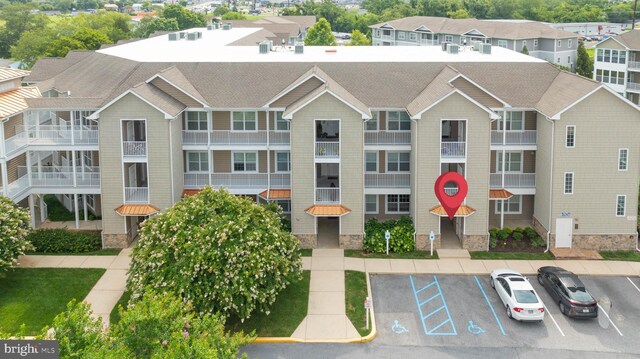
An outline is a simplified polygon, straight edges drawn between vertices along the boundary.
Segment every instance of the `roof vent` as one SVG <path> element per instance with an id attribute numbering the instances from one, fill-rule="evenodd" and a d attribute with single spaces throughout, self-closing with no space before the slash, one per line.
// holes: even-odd
<path id="1" fill-rule="evenodd" d="M 296 43 L 295 46 L 295 54 L 303 54 L 304 52 L 304 44 L 300 43 Z"/>
<path id="2" fill-rule="evenodd" d="M 480 47 L 480 53 L 488 55 L 490 55 L 492 50 L 492 45 L 490 44 L 482 44 Z"/>
<path id="3" fill-rule="evenodd" d="M 459 50 L 459 46 L 456 44 L 451 43 L 447 45 L 447 53 L 452 54 L 458 54 Z"/>
<path id="4" fill-rule="evenodd" d="M 178 34 L 176 33 L 169 33 L 168 36 L 169 41 L 177 41 L 178 39 Z"/>
<path id="5" fill-rule="evenodd" d="M 268 54 L 271 49 L 271 43 L 268 41 L 264 41 L 260 43 L 259 44 L 259 53 L 262 54 Z"/>
<path id="6" fill-rule="evenodd" d="M 228 22 L 230 23 L 226 23 L 222 25 L 222 30 L 231 30 L 232 28 L 232 23 Z"/>

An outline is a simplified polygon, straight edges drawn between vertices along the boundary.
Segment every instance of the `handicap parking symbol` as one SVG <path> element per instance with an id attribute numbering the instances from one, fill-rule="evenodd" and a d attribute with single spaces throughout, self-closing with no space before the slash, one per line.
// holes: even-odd
<path id="1" fill-rule="evenodd" d="M 402 334 L 408 332 L 408 328 L 407 330 L 403 325 L 400 324 L 398 320 L 395 320 L 393 325 L 392 328 L 391 328 L 394 333 L 398 334 Z"/>
<path id="2" fill-rule="evenodd" d="M 480 334 L 485 332 L 486 331 L 479 326 L 473 323 L 473 321 L 469 321 L 469 325 L 467 328 L 469 332 L 475 335 Z"/>

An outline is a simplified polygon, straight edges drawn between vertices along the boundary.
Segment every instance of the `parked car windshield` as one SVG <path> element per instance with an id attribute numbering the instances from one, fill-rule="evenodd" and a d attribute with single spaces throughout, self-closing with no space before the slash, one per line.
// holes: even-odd
<path id="1" fill-rule="evenodd" d="M 533 290 L 515 290 L 514 293 L 517 302 L 522 303 L 538 303 L 538 299 Z"/>
<path id="2" fill-rule="evenodd" d="M 593 299 L 588 292 L 586 292 L 585 288 L 581 287 L 575 288 L 577 287 L 569 287 L 568 289 L 570 298 L 577 301 L 584 302 L 589 302 L 593 301 Z"/>

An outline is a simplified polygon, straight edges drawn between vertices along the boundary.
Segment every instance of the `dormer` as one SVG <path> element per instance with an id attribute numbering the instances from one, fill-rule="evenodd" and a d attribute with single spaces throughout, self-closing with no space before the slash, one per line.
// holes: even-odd
<path id="1" fill-rule="evenodd" d="M 9 68 L 0 68 L 0 94 L 10 91 L 18 89 L 21 87 L 22 78 L 23 78 L 29 74 L 29 71 L 20 70 Z"/>

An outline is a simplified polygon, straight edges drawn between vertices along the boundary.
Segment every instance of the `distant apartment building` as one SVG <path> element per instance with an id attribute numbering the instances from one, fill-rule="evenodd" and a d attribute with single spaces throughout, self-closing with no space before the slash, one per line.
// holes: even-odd
<path id="1" fill-rule="evenodd" d="M 372 46 L 421 46 L 438 45 L 444 42 L 455 43 L 461 45 L 470 45 L 474 42 L 478 41 L 520 52 L 526 47 L 530 56 L 567 67 L 574 71 L 577 57 L 578 36 L 574 33 L 558 30 L 539 22 L 524 20 L 489 20 L 467 19 L 453 19 L 436 17 L 414 16 L 391 21 L 370 26 L 372 30 Z"/>
<path id="2" fill-rule="evenodd" d="M 636 215 L 638 203 L 640 110 L 605 85 L 557 69 L 544 61 L 498 47 L 485 54 L 470 50 L 457 53 L 433 47 L 324 47 L 269 48 L 269 42 L 248 46 L 231 45 L 260 31 L 254 27 L 225 30 L 192 29 L 184 36 L 169 34 L 95 51 L 72 52 L 64 59 L 40 59 L 24 81 L 37 88 L 33 98 L 3 116 L 0 156 L 3 194 L 29 208 L 37 223 L 46 217 L 42 196 L 54 193 L 75 211 L 91 211 L 102 216 L 103 244 L 107 247 L 123 247 L 135 238 L 139 223 L 208 185 L 263 202 L 277 202 L 291 219 L 292 231 L 306 248 L 326 245 L 326 239 L 343 248 L 362 248 L 365 222 L 371 218 L 382 220 L 408 215 L 415 221 L 417 247 L 427 249 L 431 230 L 436 234 L 435 248 L 448 241 L 470 250 L 488 250 L 490 227 L 533 226 L 552 246 L 609 249 L 633 249 L 637 244 Z M 463 174 L 469 185 L 468 195 L 452 221 L 448 219 L 434 193 L 434 182 L 440 174 L 451 171 Z M 16 82 L 9 77 L 3 91 L 15 91 Z M 456 186 L 446 186 L 447 192 L 456 193 Z"/>
<path id="3" fill-rule="evenodd" d="M 618 93 L 637 105 L 640 105 L 640 30 L 631 30 L 607 39 L 595 45 L 594 68 L 593 76 L 596 81 L 604 83 Z"/>
<path id="4" fill-rule="evenodd" d="M 254 20 L 223 20 L 221 24 L 230 24 L 230 26 L 237 28 L 262 28 L 261 33 L 257 33 L 252 36 L 240 40 L 237 45 L 256 45 L 261 40 L 255 41 L 255 36 L 264 37 L 271 41 L 276 45 L 281 45 L 283 42 L 287 44 L 292 45 L 303 40 L 309 28 L 315 24 L 316 20 L 316 16 L 270 16 Z M 254 43 L 249 42 L 254 41 Z"/>

